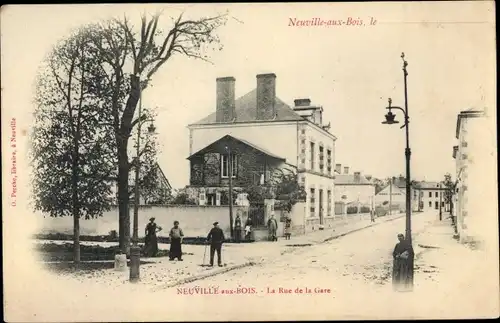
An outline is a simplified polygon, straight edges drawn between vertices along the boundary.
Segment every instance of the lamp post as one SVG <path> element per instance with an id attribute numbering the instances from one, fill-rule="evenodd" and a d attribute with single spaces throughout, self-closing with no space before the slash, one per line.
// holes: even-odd
<path id="1" fill-rule="evenodd" d="M 230 227 L 230 234 L 231 238 L 234 238 L 233 229 L 233 209 L 232 180 L 233 170 L 232 159 L 233 157 L 231 153 L 231 148 L 227 146 L 225 148 L 228 153 L 228 167 L 229 187 L 228 197 L 229 199 L 229 207 Z"/>
<path id="2" fill-rule="evenodd" d="M 133 232 L 132 241 L 132 245 L 130 249 L 130 271 L 129 282 L 138 282 L 140 278 L 140 248 L 138 244 L 138 218 L 140 199 L 139 181 L 140 167 L 140 145 L 141 127 L 143 122 L 142 117 L 142 86 L 139 91 L 139 101 L 138 116 L 136 156 L 135 175 L 134 198 Z M 148 128 L 148 133 L 154 133 L 155 129 L 154 125 L 152 123 Z"/>
<path id="3" fill-rule="evenodd" d="M 140 87 L 139 92 L 138 125 L 137 132 L 136 155 L 135 175 L 134 198 L 133 230 L 132 243 L 130 250 L 130 271 L 129 282 L 135 282 L 139 281 L 140 277 L 140 248 L 138 245 L 138 212 L 140 200 L 139 199 L 139 168 L 140 163 L 139 159 L 140 147 L 140 137 L 141 129 L 142 121 L 141 123 L 142 101 L 142 90 Z"/>
<path id="4" fill-rule="evenodd" d="M 412 246 L 411 225 L 411 179 L 410 166 L 411 152 L 409 142 L 409 118 L 408 109 L 407 86 L 407 74 L 408 76 L 407 67 L 408 63 L 405 59 L 404 53 L 402 53 L 401 56 L 403 62 L 405 108 L 404 109 L 400 107 L 392 106 L 392 98 L 388 99 L 389 106 L 386 108 L 390 111 L 384 116 L 386 120 L 381 123 L 386 124 L 394 124 L 400 122 L 395 120 L 395 114 L 392 113 L 392 109 L 396 109 L 402 111 L 404 115 L 404 124 L 399 128 L 405 128 L 406 136 L 406 146 L 405 150 L 406 168 L 406 233 L 405 237 L 410 246 Z M 409 273 L 408 273 L 412 287 L 413 285 L 413 259 L 410 259 Z"/>
<path id="5" fill-rule="evenodd" d="M 392 187 L 393 181 L 391 176 L 389 179 L 389 215 L 392 215 Z"/>
<path id="6" fill-rule="evenodd" d="M 439 220 L 442 221 L 442 184 L 439 184 Z"/>

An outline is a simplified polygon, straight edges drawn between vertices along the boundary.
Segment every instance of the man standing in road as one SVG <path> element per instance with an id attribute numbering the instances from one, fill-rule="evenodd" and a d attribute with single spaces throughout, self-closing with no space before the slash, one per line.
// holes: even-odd
<path id="1" fill-rule="evenodd" d="M 223 231 L 219 228 L 218 223 L 219 222 L 214 222 L 213 224 L 214 226 L 210 231 L 207 237 L 207 239 L 210 243 L 210 266 L 212 267 L 213 265 L 215 252 L 217 252 L 218 262 L 218 266 L 222 268 L 221 248 L 223 243 L 225 239 Z"/>

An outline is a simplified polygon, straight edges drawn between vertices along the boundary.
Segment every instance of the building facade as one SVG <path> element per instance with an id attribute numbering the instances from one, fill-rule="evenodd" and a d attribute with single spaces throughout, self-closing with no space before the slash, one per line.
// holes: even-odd
<path id="1" fill-rule="evenodd" d="M 449 211 L 450 204 L 445 202 L 445 193 L 447 189 L 443 182 L 437 182 L 421 181 L 416 183 L 413 187 L 413 197 L 414 199 L 418 198 L 417 204 L 419 211 L 440 210 L 443 212 Z"/>
<path id="2" fill-rule="evenodd" d="M 458 116 L 455 136 L 458 141 L 458 145 L 453 148 L 453 156 L 456 162 L 456 186 L 454 212 L 456 219 L 456 226 L 461 242 L 466 242 L 472 240 L 480 240 L 484 233 L 488 231 L 488 221 L 480 217 L 485 215 L 484 208 L 484 202 L 487 198 L 484 194 L 490 190 L 485 190 L 485 184 L 488 183 L 487 174 L 491 176 L 491 172 L 487 170 L 489 166 L 488 138 L 492 135 L 487 133 L 487 128 L 485 113 L 482 111 L 469 110 L 461 112 Z"/>
<path id="3" fill-rule="evenodd" d="M 315 230 L 323 226 L 330 226 L 333 220 L 334 196 L 333 168 L 335 157 L 335 136 L 329 132 L 329 125 L 324 125 L 322 118 L 323 107 L 312 105 L 310 99 L 297 99 L 294 106 L 290 107 L 276 96 L 276 74 L 259 74 L 257 78 L 256 89 L 235 100 L 235 81 L 233 77 L 217 78 L 216 83 L 216 105 L 215 112 L 199 121 L 189 125 L 189 145 L 191 169 L 189 192 L 199 203 L 220 203 L 223 192 L 228 190 L 229 164 L 235 170 L 232 176 L 232 182 L 244 192 L 245 185 L 258 183 L 264 187 L 271 186 L 271 180 L 277 170 L 285 168 L 298 174 L 298 181 L 307 193 L 305 208 L 305 222 L 306 230 Z M 212 175 L 207 175 L 207 167 L 203 164 L 211 164 Z"/>

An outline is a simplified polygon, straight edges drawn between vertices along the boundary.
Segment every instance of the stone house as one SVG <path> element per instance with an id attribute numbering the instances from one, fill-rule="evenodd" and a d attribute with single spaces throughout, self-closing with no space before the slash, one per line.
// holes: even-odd
<path id="1" fill-rule="evenodd" d="M 256 75 L 256 88 L 236 100 L 235 95 L 235 78 L 231 77 L 217 78 L 216 85 L 215 112 L 196 122 L 188 125 L 189 137 L 190 184 L 188 188 L 189 194 L 200 204 L 223 205 L 230 178 L 235 188 L 242 192 L 237 199 L 244 202 L 245 186 L 258 184 L 272 193 L 272 180 L 276 170 L 287 169 L 297 174 L 299 183 L 307 193 L 302 227 L 304 231 L 316 230 L 323 226 L 331 226 L 333 221 L 334 190 L 333 171 L 336 138 L 329 130 L 329 125 L 324 125 L 322 115 L 323 107 L 312 105 L 310 99 L 296 99 L 292 108 L 276 96 L 276 75 L 271 73 Z M 228 174 L 231 167 L 233 172 Z"/>

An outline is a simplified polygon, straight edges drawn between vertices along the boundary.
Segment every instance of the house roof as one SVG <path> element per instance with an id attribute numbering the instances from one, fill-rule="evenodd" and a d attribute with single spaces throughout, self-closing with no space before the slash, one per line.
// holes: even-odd
<path id="1" fill-rule="evenodd" d="M 276 155 L 248 141 L 243 139 L 237 138 L 231 135 L 226 135 L 221 138 L 213 142 L 207 146 L 196 152 L 187 158 L 187 159 L 207 153 L 207 152 L 220 151 L 222 145 L 228 142 L 233 141 L 241 143 L 251 148 L 256 150 L 269 157 L 280 160 L 285 161 L 286 159 L 282 157 Z"/>
<path id="2" fill-rule="evenodd" d="M 460 112 L 457 117 L 456 132 L 456 138 L 459 139 L 460 127 L 462 118 L 468 118 L 481 117 L 485 115 L 484 111 L 478 110 L 472 108 L 464 111 L 462 111 Z"/>
<path id="3" fill-rule="evenodd" d="M 255 89 L 235 100 L 235 110 L 236 118 L 235 122 L 246 122 L 257 121 L 257 90 Z M 275 108 L 277 115 L 273 121 L 300 121 L 304 119 L 285 103 L 277 97 L 275 99 Z M 213 113 L 198 121 L 189 125 L 205 125 L 210 124 L 233 123 L 233 121 L 223 122 L 216 122 L 216 112 Z"/>
<path id="4" fill-rule="evenodd" d="M 373 183 L 367 179 L 366 178 L 366 177 L 362 175 L 361 174 L 357 180 L 354 174 L 337 174 L 335 175 L 335 179 L 334 181 L 335 185 L 373 185 Z"/>
<path id="5" fill-rule="evenodd" d="M 165 175 L 162 169 L 157 162 L 156 165 L 157 168 L 160 172 L 161 177 L 162 177 L 166 184 L 168 188 L 169 189 L 173 188 L 172 187 L 168 179 Z"/>
<path id="6" fill-rule="evenodd" d="M 443 183 L 439 182 L 432 182 L 426 181 L 422 181 L 417 183 L 416 188 L 421 189 L 430 189 L 435 190 L 439 189 L 438 185 L 440 184 L 443 186 L 441 186 L 444 190 L 444 186 Z"/>
<path id="7" fill-rule="evenodd" d="M 405 190 L 404 190 L 400 187 L 399 187 L 393 183 L 392 186 L 393 194 L 398 191 L 403 194 L 406 194 Z M 388 188 L 390 184 L 388 184 L 382 188 L 376 195 L 380 194 L 382 192 Z"/>

